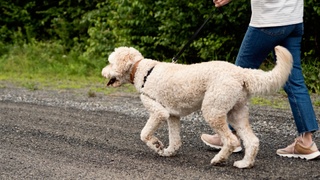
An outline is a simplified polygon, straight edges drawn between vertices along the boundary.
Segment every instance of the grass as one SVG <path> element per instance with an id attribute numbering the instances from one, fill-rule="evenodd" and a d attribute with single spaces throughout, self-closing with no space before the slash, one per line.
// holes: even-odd
<path id="1" fill-rule="evenodd" d="M 264 98 L 258 97 L 252 97 L 251 100 L 251 104 L 253 105 L 270 106 L 274 108 L 281 109 L 287 109 L 289 108 L 289 104 L 282 99 L 280 98 L 272 100 Z"/>
<path id="2" fill-rule="evenodd" d="M 81 53 L 73 51 L 67 52 L 66 51 L 63 46 L 58 44 L 54 42 L 38 42 L 30 45 L 16 46 L 12 45 L 8 45 L 9 52 L 6 53 L 0 56 L 0 72 L 7 73 L 13 73 L 19 75 L 28 75 L 25 77 L 36 75 L 40 75 L 44 77 L 49 76 L 67 77 L 70 76 L 84 76 L 89 77 L 96 76 L 100 76 L 102 67 L 104 67 L 107 61 L 98 57 L 84 57 Z"/>
<path id="3" fill-rule="evenodd" d="M 96 93 L 92 90 L 89 90 L 88 95 L 88 96 L 94 98 L 92 97 L 96 97 Z"/>
<path id="4" fill-rule="evenodd" d="M 1 74 L 0 81 L 0 87 L 5 89 L 6 85 L 1 85 L 1 80 L 4 82 L 9 82 L 13 84 L 18 87 L 24 87 L 30 91 L 41 90 L 47 90 L 76 89 L 88 89 L 88 97 L 95 97 L 97 93 L 102 93 L 106 95 L 117 92 L 124 92 L 129 93 L 136 92 L 135 88 L 130 84 L 126 84 L 119 88 L 114 88 L 110 86 L 108 88 L 106 85 L 108 80 L 100 76 L 97 77 L 93 76 L 89 77 L 85 76 L 68 76 L 64 77 L 47 75 L 46 76 L 39 74 L 33 74 L 31 75 L 26 73 L 21 75 L 17 76 L 12 73 Z"/>
<path id="5" fill-rule="evenodd" d="M 37 83 L 31 82 L 27 82 L 23 84 L 20 86 L 24 87 L 29 90 L 32 91 L 38 90 L 38 88 L 36 84 Z"/>
<path id="6" fill-rule="evenodd" d="M 0 87 L 5 89 L 6 85 L 1 85 L 1 80 L 3 81 L 10 82 L 17 86 L 24 87 L 31 91 L 42 89 L 51 89 L 55 90 L 60 89 L 73 89 L 88 88 L 88 97 L 94 97 L 97 91 L 105 94 L 109 94 L 117 91 L 128 92 L 135 92 L 135 91 L 132 85 L 125 85 L 124 87 L 117 89 L 110 87 L 105 87 L 107 80 L 101 76 L 101 70 L 106 64 L 106 60 L 98 57 L 86 57 L 80 53 L 72 51 L 70 52 L 66 52 L 63 46 L 55 42 L 36 42 L 29 45 L 25 44 L 21 46 L 10 45 L 6 45 L 7 53 L 0 55 Z M 0 46 L 3 45 L 0 41 Z"/>

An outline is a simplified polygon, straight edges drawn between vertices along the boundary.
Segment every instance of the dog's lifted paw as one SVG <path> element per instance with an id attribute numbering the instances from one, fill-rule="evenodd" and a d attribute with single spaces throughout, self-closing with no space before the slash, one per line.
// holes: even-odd
<path id="1" fill-rule="evenodd" d="M 253 163 L 247 162 L 243 160 L 238 161 L 234 162 L 234 166 L 240 168 L 251 168 L 253 165 Z"/>
<path id="2" fill-rule="evenodd" d="M 159 141 L 158 140 L 152 143 L 157 149 L 161 149 L 162 151 L 163 147 L 163 144 Z"/>
<path id="3" fill-rule="evenodd" d="M 164 150 L 164 146 L 161 141 L 157 140 L 152 143 L 153 147 L 155 147 L 155 151 L 160 155 L 163 156 Z"/>

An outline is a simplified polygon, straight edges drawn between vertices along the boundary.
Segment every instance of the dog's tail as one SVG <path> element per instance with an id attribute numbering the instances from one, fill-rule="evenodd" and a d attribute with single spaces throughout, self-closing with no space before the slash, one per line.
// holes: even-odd
<path id="1" fill-rule="evenodd" d="M 276 65 L 273 70 L 269 71 L 270 72 L 265 72 L 261 70 L 256 70 L 246 69 L 246 71 L 251 71 L 249 72 L 245 72 L 245 81 L 244 79 L 246 89 L 251 93 L 255 94 L 266 93 L 270 92 L 271 91 L 280 89 L 285 83 L 290 75 L 293 64 L 293 59 L 291 53 L 285 48 L 281 46 L 276 46 L 275 49 L 275 53 L 277 57 Z"/>

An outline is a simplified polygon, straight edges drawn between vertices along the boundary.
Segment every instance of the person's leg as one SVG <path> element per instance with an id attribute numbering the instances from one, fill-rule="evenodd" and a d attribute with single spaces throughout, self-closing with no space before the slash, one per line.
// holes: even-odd
<path id="1" fill-rule="evenodd" d="M 320 154 L 314 142 L 313 143 L 311 132 L 315 131 L 319 129 L 314 111 L 308 91 L 306 86 L 304 82 L 304 78 L 302 74 L 301 63 L 301 56 L 300 52 L 301 46 L 301 41 L 303 33 L 303 23 L 299 24 L 296 24 L 294 29 L 290 35 L 279 44 L 283 46 L 289 50 L 293 57 L 293 68 L 290 76 L 284 87 L 285 92 L 287 93 L 289 101 L 299 136 L 294 143 L 286 148 L 277 150 L 277 154 L 281 156 L 292 157 L 297 157 L 309 159 L 312 159 L 320 155 Z M 306 149 L 309 151 L 299 151 L 299 149 Z"/>
<path id="2" fill-rule="evenodd" d="M 245 37 L 243 41 L 236 61 L 236 65 L 246 68 L 258 68 L 270 52 L 274 50 L 275 45 L 281 45 L 289 50 L 293 57 L 293 68 L 290 76 L 284 87 L 284 89 L 288 95 L 288 97 L 292 110 L 299 135 L 306 133 L 308 133 L 302 137 L 310 140 L 310 136 L 309 132 L 315 131 L 319 129 L 308 91 L 306 87 L 302 73 L 300 52 L 301 46 L 301 41 L 303 33 L 303 23 L 280 27 L 264 28 L 255 28 L 249 27 Z"/>
<path id="3" fill-rule="evenodd" d="M 300 52 L 301 46 L 301 41 L 303 33 L 303 23 L 297 24 L 291 34 L 278 45 L 280 45 L 285 47 L 289 50 L 293 57 L 293 68 L 290 76 L 284 87 L 285 92 L 287 93 L 290 104 L 294 118 L 295 122 L 299 135 L 309 132 L 315 131 L 319 129 L 314 111 L 308 91 L 304 81 L 304 78 L 302 74 L 301 63 L 301 56 Z"/>
<path id="4" fill-rule="evenodd" d="M 250 68 L 257 69 L 261 64 L 267 56 L 273 49 L 277 45 L 281 45 L 290 49 L 295 47 L 293 46 L 288 48 L 288 44 L 292 43 L 290 39 L 286 40 L 287 37 L 294 34 L 296 29 L 297 25 L 292 25 L 288 26 L 277 27 L 267 28 L 257 28 L 249 27 L 246 33 L 245 37 L 243 41 L 235 64 L 244 68 Z M 303 133 L 304 134 L 303 138 L 312 140 L 310 131 L 313 131 L 318 129 L 315 119 L 308 121 L 302 120 L 299 117 L 296 123 L 298 130 L 299 134 Z M 320 153 L 316 147 L 314 142 L 310 147 L 305 147 L 309 150 L 302 153 L 308 153 L 313 152 Z M 308 113 L 314 114 L 313 109 L 309 107 L 307 111 L 302 113 L 307 117 Z M 298 90 L 299 93 L 295 95 L 290 98 L 289 96 L 289 101 L 296 101 L 294 97 L 297 95 L 305 100 L 303 96 L 299 96 L 300 90 Z M 292 109 L 294 117 L 296 121 L 296 115 L 302 114 Z M 293 55 L 299 57 L 298 63 L 300 63 L 300 44 L 299 45 L 299 55 L 295 54 Z M 294 103 L 290 106 L 298 107 L 300 111 L 303 109 Z M 206 135 L 206 137 L 209 141 L 214 136 Z M 300 68 L 300 73 L 301 75 L 301 65 L 297 64 L 295 66 Z M 310 98 L 308 93 L 308 101 L 303 103 L 310 103 Z M 310 157 L 308 154 L 306 158 L 314 158 L 315 154 Z M 294 72 L 291 74 L 299 74 L 299 73 Z M 286 85 L 285 90 L 290 86 Z M 289 84 L 293 83 L 289 79 Z M 307 88 L 301 88 L 305 91 Z M 305 92 L 302 91 L 305 97 Z M 300 41 L 301 43 L 301 34 L 300 36 Z M 298 100 L 302 103 L 304 101 Z M 234 131 L 232 127 L 229 128 Z M 295 92 L 296 90 L 292 90 Z M 286 92 L 290 93 L 289 91 Z"/>

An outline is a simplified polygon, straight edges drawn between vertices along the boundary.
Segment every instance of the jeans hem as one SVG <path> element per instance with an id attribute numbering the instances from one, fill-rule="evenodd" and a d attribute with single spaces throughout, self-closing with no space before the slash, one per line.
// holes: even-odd
<path id="1" fill-rule="evenodd" d="M 298 132 L 298 136 L 300 136 L 302 134 L 309 132 L 313 133 L 317 131 L 318 130 L 320 129 L 318 127 L 317 129 L 309 130 L 311 131 Z"/>

